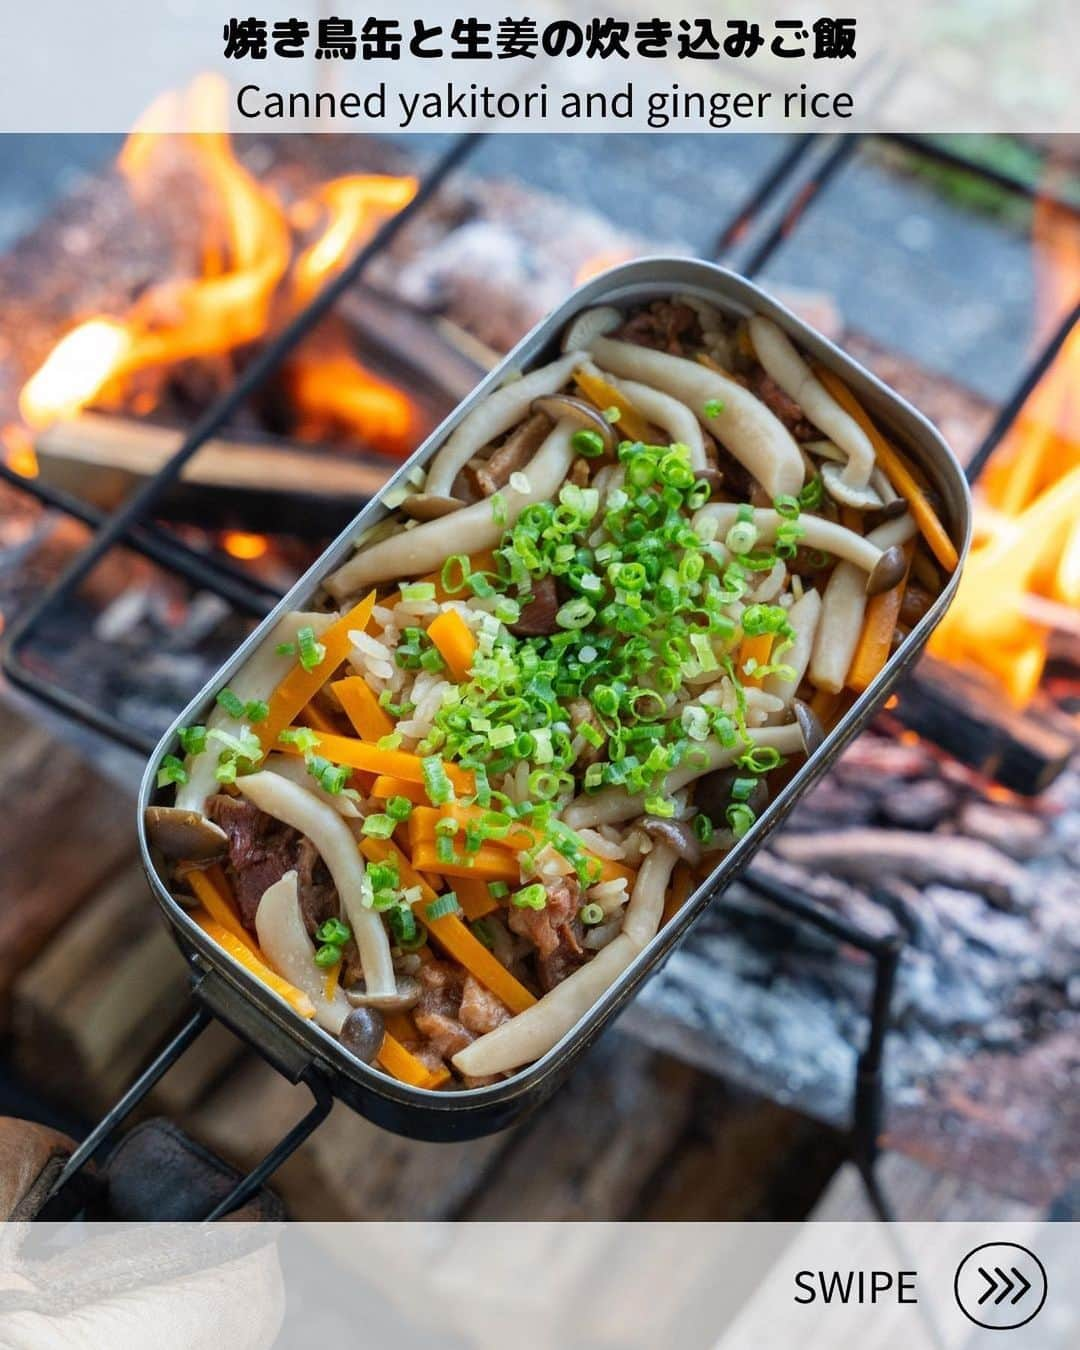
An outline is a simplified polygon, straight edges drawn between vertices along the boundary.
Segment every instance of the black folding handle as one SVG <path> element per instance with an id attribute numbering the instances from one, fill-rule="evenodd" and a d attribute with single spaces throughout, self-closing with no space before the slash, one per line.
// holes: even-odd
<path id="1" fill-rule="evenodd" d="M 274 1068 L 292 1081 L 306 1085 L 315 1101 L 307 1113 L 205 1217 L 206 1222 L 217 1221 L 245 1204 L 256 1195 L 270 1177 L 320 1125 L 333 1107 L 334 1095 L 327 1079 L 314 1060 L 300 1058 L 294 1043 L 266 1038 L 266 1020 L 260 1020 L 261 1038 L 245 1036 L 245 1027 L 232 1027 L 237 1001 L 227 998 L 220 976 L 211 970 L 202 975 L 192 989 L 198 1008 L 121 1098 L 96 1125 L 70 1157 L 50 1191 L 40 1216 L 46 1218 L 54 1209 L 54 1202 L 67 1185 L 110 1143 L 122 1123 L 200 1036 L 221 1008 L 227 1006 L 230 1014 L 222 1019 Z"/>

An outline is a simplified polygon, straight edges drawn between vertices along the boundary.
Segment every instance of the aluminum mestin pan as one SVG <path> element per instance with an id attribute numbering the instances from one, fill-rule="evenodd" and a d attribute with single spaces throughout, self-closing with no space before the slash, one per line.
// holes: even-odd
<path id="1" fill-rule="evenodd" d="M 387 1128 L 413 1137 L 442 1140 L 475 1137 L 498 1130 L 548 1097 L 581 1054 L 660 966 L 707 905 L 737 876 L 807 788 L 831 765 L 842 748 L 866 723 L 922 649 L 955 592 L 960 569 L 948 580 L 942 594 L 868 689 L 689 901 L 576 1026 L 545 1057 L 494 1085 L 446 1093 L 411 1088 L 350 1056 L 333 1037 L 303 1019 L 228 957 L 200 930 L 170 893 L 158 860 L 152 855 L 144 829 L 144 808 L 155 799 L 157 773 L 162 756 L 174 749 L 177 727 L 204 719 L 214 700 L 285 610 L 311 607 L 323 579 L 350 556 L 355 537 L 388 513 L 382 498 L 412 468 L 426 465 L 447 435 L 476 403 L 513 373 L 528 369 L 549 356 L 567 322 L 580 310 L 602 303 L 626 307 L 676 293 L 692 293 L 737 316 L 759 311 L 777 320 L 803 350 L 839 374 L 877 420 L 927 476 L 940 497 L 951 534 L 963 561 L 969 542 L 971 510 L 968 489 L 958 463 L 938 432 L 922 415 L 851 358 L 751 282 L 715 264 L 681 258 L 654 257 L 622 264 L 588 281 L 527 335 L 400 468 L 385 490 L 364 509 L 174 722 L 149 760 L 139 795 L 138 825 L 142 857 L 154 893 L 190 966 L 200 1000 L 293 1080 L 312 1070 L 325 1074 L 334 1093 L 352 1107 Z"/>

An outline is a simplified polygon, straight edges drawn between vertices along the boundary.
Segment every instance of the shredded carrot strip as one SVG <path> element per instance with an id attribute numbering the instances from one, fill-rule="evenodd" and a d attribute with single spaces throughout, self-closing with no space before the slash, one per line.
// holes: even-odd
<path id="1" fill-rule="evenodd" d="M 429 799 L 423 785 L 392 777 L 381 773 L 375 778 L 370 790 L 371 795 L 384 800 L 397 796 L 403 797 L 417 805 L 429 805 Z"/>
<path id="2" fill-rule="evenodd" d="M 907 565 L 901 581 L 894 587 L 871 598 L 867 603 L 864 624 L 847 679 L 849 687 L 859 693 L 864 691 L 884 666 L 890 654 L 893 635 L 897 624 L 914 552 L 914 541 L 909 541 L 904 550 Z"/>
<path id="3" fill-rule="evenodd" d="M 184 875 L 192 891 L 213 920 L 227 930 L 254 953 L 256 949 L 256 943 L 241 922 L 232 897 L 231 888 L 227 879 L 219 866 L 215 865 L 204 870 L 192 868 L 186 871 Z"/>
<path id="4" fill-rule="evenodd" d="M 494 994 L 514 1013 L 522 1012 L 536 1002 L 535 997 L 485 948 L 456 915 L 447 915 L 435 920 L 428 920 L 421 911 L 418 916 L 441 946 L 481 983 Z"/>
<path id="5" fill-rule="evenodd" d="M 619 390 L 603 379 L 586 371 L 578 370 L 574 376 L 575 382 L 588 399 L 603 413 L 610 407 L 618 408 L 620 416 L 615 429 L 621 439 L 648 442 L 652 437 L 649 424 Z"/>
<path id="6" fill-rule="evenodd" d="M 764 677 L 757 674 L 746 674 L 746 666 L 752 659 L 758 668 L 768 665 L 774 637 L 768 633 L 763 634 L 744 637 L 740 645 L 737 663 L 738 675 L 743 684 L 758 687 L 762 686 Z"/>
<path id="7" fill-rule="evenodd" d="M 514 1012 L 522 1011 L 536 1000 L 468 930 L 455 915 L 446 915 L 430 921 L 425 914 L 423 906 L 436 898 L 436 892 L 419 874 L 402 852 L 392 841 L 364 838 L 359 848 L 366 858 L 381 862 L 392 856 L 398 864 L 399 884 L 405 888 L 419 886 L 423 902 L 413 907 L 416 917 L 452 956 Z"/>
<path id="8" fill-rule="evenodd" d="M 417 806 L 412 812 L 408 821 L 409 841 L 414 848 L 419 842 L 431 842 L 435 839 L 437 822 L 441 819 L 452 819 L 462 827 L 481 824 L 491 813 L 480 807 L 448 803 L 443 807 Z M 510 824 L 505 835 L 489 839 L 486 843 L 499 846 L 517 852 L 534 847 L 538 840 L 537 831 L 519 822 Z"/>
<path id="9" fill-rule="evenodd" d="M 680 910 L 690 894 L 691 888 L 691 871 L 684 863 L 679 863 L 676 868 L 665 901 L 661 923 L 665 924 Z"/>
<path id="10" fill-rule="evenodd" d="M 291 1005 L 298 1014 L 307 1019 L 314 1017 L 315 1007 L 307 995 L 273 971 L 253 950 L 204 910 L 198 909 L 191 913 L 194 920 L 226 953 Z"/>
<path id="11" fill-rule="evenodd" d="M 914 475 L 899 453 L 877 428 L 862 406 L 843 382 L 831 371 L 819 366 L 814 372 L 831 395 L 860 426 L 872 442 L 878 462 L 894 487 L 907 501 L 923 536 L 938 562 L 951 574 L 959 564 L 958 553 L 944 526 L 931 507 Z"/>
<path id="12" fill-rule="evenodd" d="M 377 698 L 365 680 L 359 676 L 349 676 L 332 684 L 331 688 L 338 698 L 356 732 L 362 739 L 374 742 L 393 733 L 393 721 L 380 705 Z M 331 726 L 319 730 L 334 731 Z"/>
<path id="13" fill-rule="evenodd" d="M 409 1052 L 388 1030 L 384 1036 L 383 1043 L 376 1057 L 382 1068 L 393 1077 L 409 1085 L 430 1089 L 436 1088 L 449 1079 L 449 1071 L 444 1068 L 433 1072 L 420 1060 Z"/>
<path id="14" fill-rule="evenodd" d="M 324 733 L 335 734 L 337 729 L 327 716 L 321 711 L 315 703 L 311 702 L 303 708 L 297 716 L 302 723 L 314 730 Z"/>
<path id="15" fill-rule="evenodd" d="M 441 807 L 435 808 L 420 806 L 411 813 L 408 824 L 410 846 L 414 851 L 419 846 L 434 846 L 436 836 L 435 825 L 439 819 L 452 818 L 462 826 L 480 823 L 489 813 L 482 808 L 451 803 Z M 500 848 L 515 853 L 536 847 L 541 841 L 541 834 L 521 822 L 514 822 L 504 837 L 487 839 L 482 849 Z M 613 860 L 593 855 L 589 855 L 599 867 L 599 881 L 609 881 L 622 877 L 631 885 L 636 875 L 634 870 Z M 430 868 L 435 871 L 449 871 L 444 864 Z M 500 876 L 491 879 L 510 879 Z"/>
<path id="16" fill-rule="evenodd" d="M 339 960 L 326 970 L 324 981 L 324 998 L 329 1002 L 333 1000 L 337 991 L 343 961 Z"/>
<path id="17" fill-rule="evenodd" d="M 384 749 L 360 739 L 330 734 L 319 733 L 318 750 L 334 763 L 347 765 L 360 771 L 385 775 L 415 783 L 423 784 L 422 760 L 419 756 L 405 751 Z M 450 763 L 444 763 L 446 774 L 455 790 L 469 796 L 476 788 L 472 773 Z M 297 746 L 284 743 L 277 747 L 285 753 L 302 754 Z"/>
<path id="18" fill-rule="evenodd" d="M 513 883 L 520 882 L 520 868 L 515 855 L 507 850 L 488 844 L 483 845 L 477 850 L 468 854 L 456 853 L 451 861 L 444 862 L 439 858 L 434 841 L 425 841 L 413 845 L 413 862 L 419 870 L 450 877 L 475 877 L 487 880 L 501 880 Z"/>
<path id="19" fill-rule="evenodd" d="M 437 893 L 433 886 L 417 872 L 403 852 L 393 841 L 365 837 L 360 841 L 359 848 L 364 857 L 370 861 L 382 862 L 392 857 L 397 864 L 399 884 L 402 889 L 419 888 L 423 900 L 427 902 L 436 899 Z"/>
<path id="20" fill-rule="evenodd" d="M 498 908 L 498 901 L 492 897 L 486 882 L 476 878 L 458 878 L 455 883 L 454 890 L 467 920 L 473 921 L 482 918 Z"/>
<path id="21" fill-rule="evenodd" d="M 710 355 L 706 353 L 698 353 L 696 358 L 699 363 L 707 368 L 728 378 L 732 378 L 731 373 L 728 371 Z"/>
<path id="22" fill-rule="evenodd" d="M 452 677 L 459 683 L 468 680 L 477 648 L 476 639 L 457 610 L 450 609 L 441 611 L 427 628 L 428 635 L 445 661 Z"/>
<path id="23" fill-rule="evenodd" d="M 325 650 L 324 659 L 309 672 L 298 661 L 274 691 L 269 701 L 268 717 L 254 728 L 264 752 L 277 747 L 279 735 L 296 717 L 345 660 L 351 645 L 348 634 L 352 631 L 365 629 L 370 620 L 377 593 L 373 592 L 328 627 L 319 639 Z"/>

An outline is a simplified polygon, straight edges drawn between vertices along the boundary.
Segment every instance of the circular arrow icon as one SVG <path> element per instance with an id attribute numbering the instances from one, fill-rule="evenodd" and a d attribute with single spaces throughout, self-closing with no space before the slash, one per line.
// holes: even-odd
<path id="1" fill-rule="evenodd" d="M 1015 1243 L 985 1243 L 970 1252 L 959 1265 L 954 1282 L 955 1297 L 960 1308 L 972 1323 L 987 1329 L 1013 1329 L 1029 1323 L 1043 1307 L 1047 1293 L 1047 1279 L 1045 1269 L 1037 1256 L 1027 1248 Z"/>

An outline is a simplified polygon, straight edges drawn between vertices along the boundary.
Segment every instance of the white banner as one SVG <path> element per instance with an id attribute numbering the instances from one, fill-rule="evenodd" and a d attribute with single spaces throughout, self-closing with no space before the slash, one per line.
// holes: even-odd
<path id="1" fill-rule="evenodd" d="M 718 1347 L 722 1350 L 950 1350 L 954 1347 L 1006 1346 L 1011 1350 L 1057 1350 L 1076 1345 L 1079 1298 L 1076 1281 L 1077 1225 L 1063 1224 L 433 1224 L 308 1224 L 275 1226 L 225 1225 L 13 1225 L 4 1230 L 0 1276 L 0 1345 L 25 1350 L 72 1345 L 113 1350 L 283 1346 L 480 1347 L 491 1350 L 587 1347 Z"/>
<path id="2" fill-rule="evenodd" d="M 623 1 L 590 9 L 566 0 L 476 0 L 473 4 L 365 5 L 295 0 L 238 5 L 235 0 L 55 0 L 46 8 L 25 4 L 7 6 L 0 99 L 0 132 L 127 131 L 154 101 L 211 72 L 227 81 L 224 98 L 162 99 L 154 109 L 159 129 L 213 128 L 411 133 L 481 129 L 500 131 L 1074 131 L 1080 124 L 1075 66 L 1080 10 L 1073 0 L 1019 0 L 993 5 L 941 0 L 734 0 Z"/>

